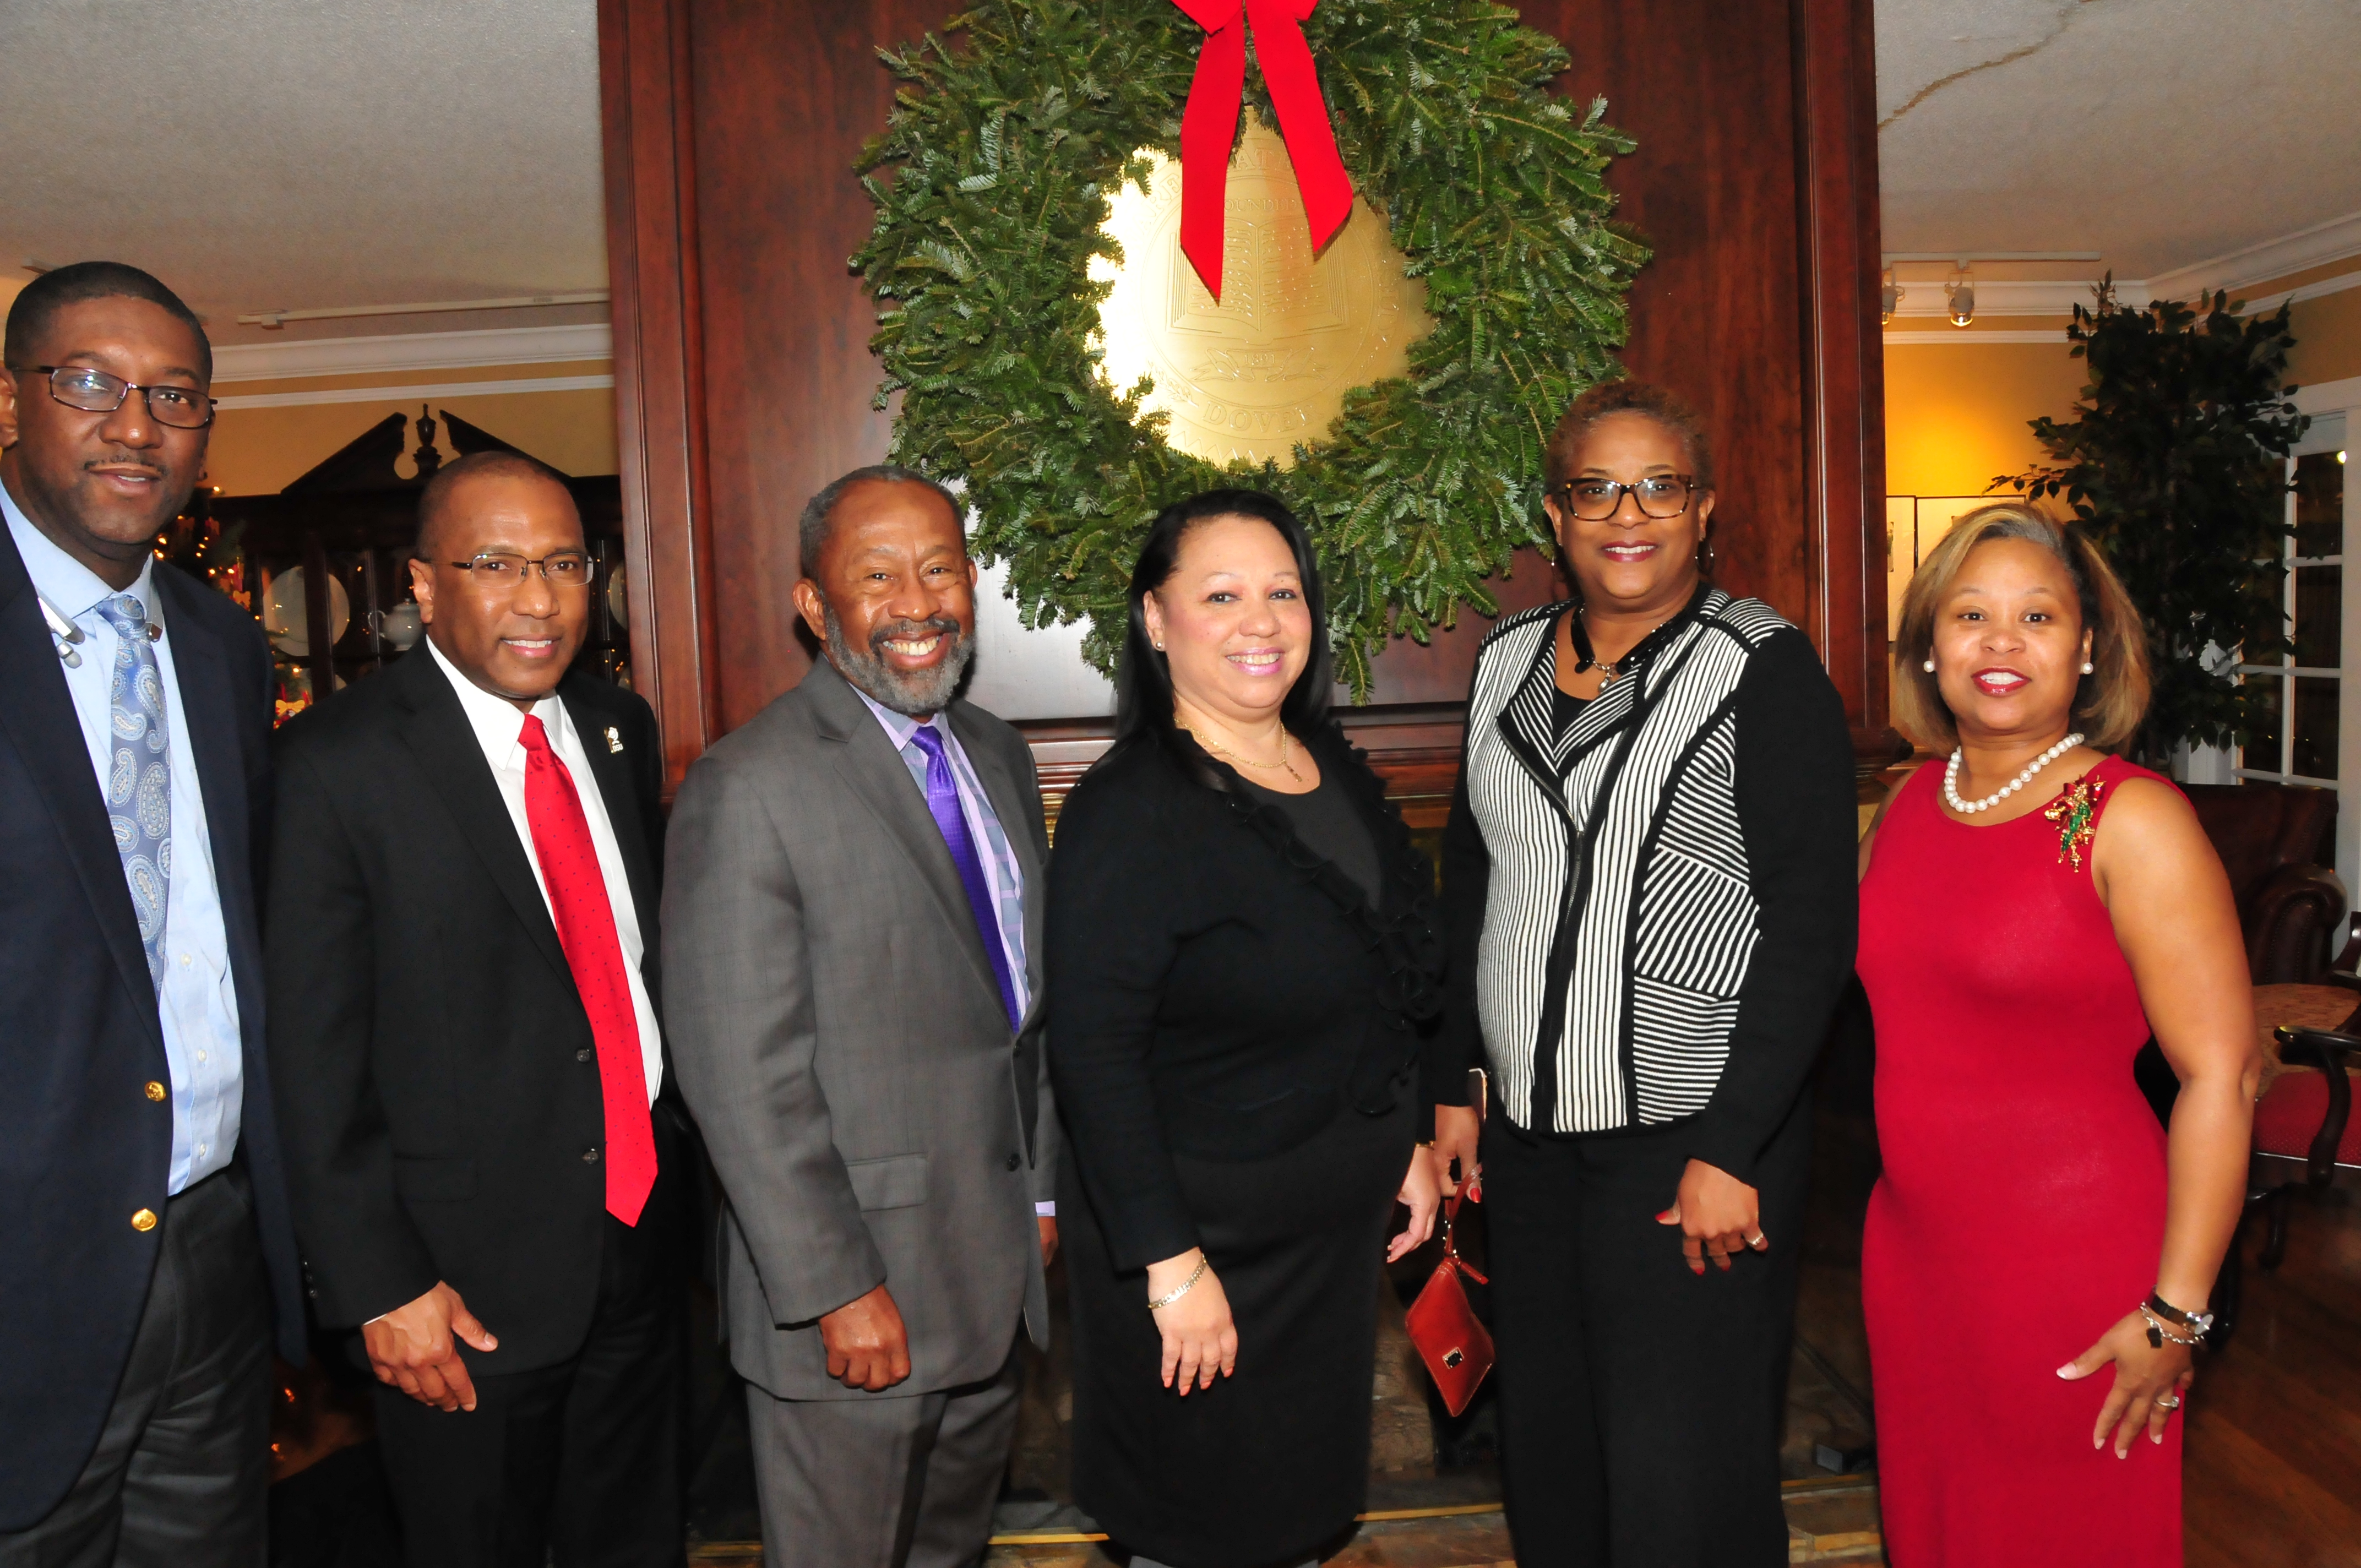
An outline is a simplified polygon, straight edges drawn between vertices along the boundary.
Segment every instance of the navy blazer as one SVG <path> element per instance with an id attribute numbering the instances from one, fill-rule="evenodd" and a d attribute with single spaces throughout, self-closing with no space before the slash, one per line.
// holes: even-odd
<path id="1" fill-rule="evenodd" d="M 171 1101 L 150 1102 L 145 1085 L 170 1078 L 157 1001 L 105 807 L 57 652 L 15 541 L 0 528 L 0 1532 L 27 1528 L 51 1511 L 89 1459 L 110 1409 L 141 1315 L 163 1231 L 133 1228 L 136 1211 L 165 1211 L 172 1140 Z M 256 859 L 268 846 L 272 677 L 266 642 L 247 611 L 175 568 L 154 568 L 205 809 L 234 979 L 243 1048 L 240 1150 L 251 1181 L 282 1354 L 299 1364 L 304 1355 L 303 1293 L 282 1169 L 265 1037 Z"/>

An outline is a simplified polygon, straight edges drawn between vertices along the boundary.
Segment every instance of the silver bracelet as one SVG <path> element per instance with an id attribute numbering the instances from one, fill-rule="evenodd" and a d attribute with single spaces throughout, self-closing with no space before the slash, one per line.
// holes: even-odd
<path id="1" fill-rule="evenodd" d="M 2203 1337 L 2202 1330 L 2193 1337 L 2184 1337 L 2143 1304 L 2139 1310 L 2147 1324 L 2147 1335 L 2152 1347 L 2160 1348 L 2167 1342 L 2185 1347 L 2195 1347 Z"/>
<path id="2" fill-rule="evenodd" d="M 1184 1283 L 1161 1298 L 1152 1299 L 1148 1303 L 1148 1310 L 1152 1312 L 1173 1304 L 1187 1294 L 1206 1272 L 1208 1262 L 1206 1255 L 1201 1251 L 1199 1261 L 1193 1272 Z"/>

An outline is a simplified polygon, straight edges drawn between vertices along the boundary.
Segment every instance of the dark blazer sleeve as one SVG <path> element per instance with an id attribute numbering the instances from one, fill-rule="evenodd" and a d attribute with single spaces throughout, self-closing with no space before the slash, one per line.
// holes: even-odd
<path id="1" fill-rule="evenodd" d="M 1076 790 L 1062 815 L 1049 876 L 1047 949 L 1050 1064 L 1067 1133 L 1067 1157 L 1073 1159 L 1117 1270 L 1137 1269 L 1200 1245 L 1161 1126 L 1149 1064 L 1165 984 L 1180 946 L 1170 900 L 1159 894 L 1172 883 L 1162 852 L 1169 830 L 1137 770 Z"/>
<path id="2" fill-rule="evenodd" d="M 1434 1104 L 1457 1106 L 1469 1104 L 1468 1071 L 1485 1065 L 1477 993 L 1477 963 L 1488 895 L 1489 854 L 1470 805 L 1466 779 L 1466 751 L 1465 746 L 1442 844 L 1442 899 L 1446 945 L 1444 1015 L 1423 1058 L 1422 1080 L 1426 1095 Z"/>
<path id="3" fill-rule="evenodd" d="M 373 1076 L 374 944 L 371 910 L 359 861 L 313 758 L 295 750 L 280 757 L 265 958 L 269 1046 L 298 1226 L 313 1265 L 320 1318 L 329 1323 L 361 1323 L 424 1295 L 441 1277 L 429 1248 L 398 1199 L 390 1131 Z"/>
<path id="4" fill-rule="evenodd" d="M 1758 1156 L 1788 1115 L 1823 1045 L 1838 1001 L 1853 970 L 1859 922 L 1855 867 L 1857 814 L 1850 740 L 1840 699 L 1805 634 L 1793 629 L 1777 631 L 1750 660 L 1736 694 L 1736 801 L 1762 931 L 1742 986 L 1727 1063 L 1710 1102 L 1690 1127 L 1689 1154 L 1751 1183 Z"/>

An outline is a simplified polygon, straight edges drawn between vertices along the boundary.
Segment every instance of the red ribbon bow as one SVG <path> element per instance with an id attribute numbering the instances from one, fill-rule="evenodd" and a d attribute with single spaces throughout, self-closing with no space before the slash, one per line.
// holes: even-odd
<path id="1" fill-rule="evenodd" d="M 1243 94 L 1246 32 L 1249 24 L 1304 203 L 1312 247 L 1323 246 L 1348 215 L 1355 192 L 1338 151 L 1301 23 L 1315 10 L 1318 0 L 1173 0 L 1209 34 L 1200 54 L 1181 126 L 1183 184 L 1181 247 L 1216 302 L 1221 297 L 1226 178 Z"/>

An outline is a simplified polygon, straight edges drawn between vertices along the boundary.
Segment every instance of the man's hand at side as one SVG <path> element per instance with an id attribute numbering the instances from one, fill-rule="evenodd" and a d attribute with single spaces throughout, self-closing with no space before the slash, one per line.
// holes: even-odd
<path id="1" fill-rule="evenodd" d="M 1037 1226 L 1038 1232 L 1043 1265 L 1046 1269 L 1054 1261 L 1059 1244 L 1058 1225 L 1055 1217 L 1037 1216 Z"/>
<path id="2" fill-rule="evenodd" d="M 467 1310 L 458 1292 L 439 1280 L 428 1293 L 364 1325 L 362 1339 L 376 1377 L 422 1402 L 447 1411 L 477 1409 L 477 1392 L 457 1347 L 460 1342 L 487 1354 L 497 1349 L 498 1340 Z"/>
<path id="3" fill-rule="evenodd" d="M 906 1379 L 912 1373 L 906 1326 L 886 1286 L 881 1284 L 866 1294 L 818 1319 L 827 1355 L 827 1374 L 851 1387 L 877 1392 Z"/>

